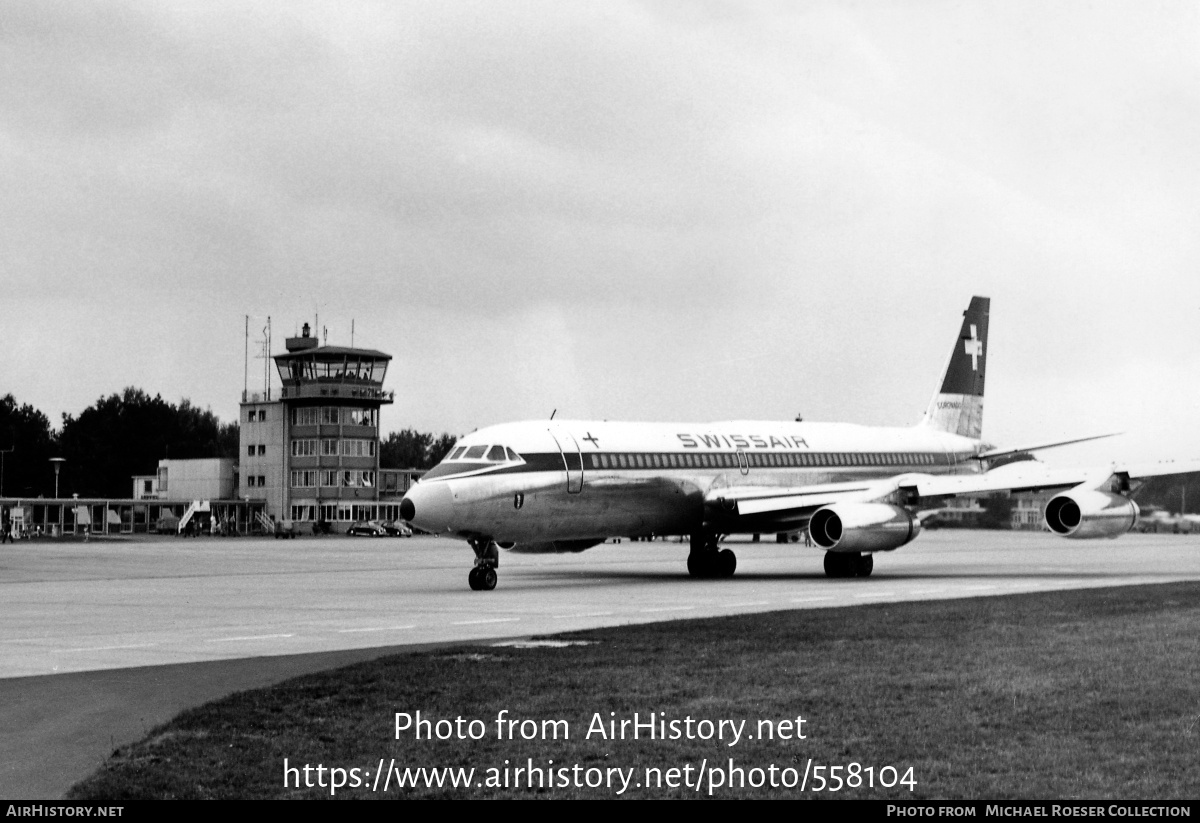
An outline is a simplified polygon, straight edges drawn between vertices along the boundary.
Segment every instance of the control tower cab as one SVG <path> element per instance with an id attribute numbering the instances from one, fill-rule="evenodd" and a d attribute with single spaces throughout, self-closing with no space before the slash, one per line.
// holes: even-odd
<path id="1" fill-rule="evenodd" d="M 341 407 L 350 407 L 364 401 L 360 408 L 378 411 L 379 405 L 393 402 L 393 395 L 383 390 L 382 386 L 391 356 L 380 351 L 334 346 L 319 346 L 317 340 L 310 336 L 309 325 L 304 324 L 301 337 L 286 338 L 287 353 L 274 357 L 283 388 L 281 398 L 292 408 L 332 404 Z"/>

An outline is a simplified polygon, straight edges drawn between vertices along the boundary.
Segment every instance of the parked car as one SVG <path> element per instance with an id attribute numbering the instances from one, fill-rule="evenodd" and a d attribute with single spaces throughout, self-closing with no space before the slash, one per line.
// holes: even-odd
<path id="1" fill-rule="evenodd" d="M 384 521 L 380 523 L 389 536 L 408 537 L 413 537 L 413 530 L 403 521 Z"/>
<path id="2" fill-rule="evenodd" d="M 353 536 L 370 536 L 375 537 L 387 535 L 387 532 L 378 521 L 357 521 L 348 528 L 346 534 Z"/>

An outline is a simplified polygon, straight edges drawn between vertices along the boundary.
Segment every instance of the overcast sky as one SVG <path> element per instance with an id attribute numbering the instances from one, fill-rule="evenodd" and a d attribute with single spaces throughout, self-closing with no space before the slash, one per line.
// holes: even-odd
<path id="1" fill-rule="evenodd" d="M 276 345 L 318 316 L 329 344 L 368 346 L 393 354 L 382 427 L 461 434 L 491 423 L 546 416 L 687 421 L 804 418 L 895 425 L 916 423 L 933 391 L 971 294 L 993 298 L 984 436 L 999 445 L 1125 430 L 1099 453 L 1156 459 L 1200 456 L 1200 9 L 1192 2 L 505 2 L 98 2 L 6 0 L 0 10 L 0 330 L 0 391 L 46 411 L 53 423 L 130 384 L 235 419 L 243 385 L 246 314 L 254 350 L 270 315 Z M 263 360 L 250 360 L 250 390 L 262 388 Z"/>

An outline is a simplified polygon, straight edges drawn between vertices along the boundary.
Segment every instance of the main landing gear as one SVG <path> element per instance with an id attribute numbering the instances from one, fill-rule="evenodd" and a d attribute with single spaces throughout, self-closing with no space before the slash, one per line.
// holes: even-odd
<path id="1" fill-rule="evenodd" d="M 490 591 L 496 587 L 498 577 L 496 570 L 499 560 L 499 547 L 495 541 L 477 539 L 473 539 L 468 542 L 476 554 L 475 564 L 468 576 L 469 585 L 472 590 L 479 591 Z"/>
<path id="2" fill-rule="evenodd" d="M 864 554 L 845 552 L 834 552 L 830 551 L 825 553 L 824 562 L 824 567 L 826 575 L 833 578 L 869 577 L 873 569 L 873 556 L 869 554 Z"/>
<path id="3" fill-rule="evenodd" d="M 717 535 L 693 534 L 691 538 L 691 548 L 687 563 L 688 572 L 692 577 L 703 578 L 718 578 L 733 577 L 737 564 L 736 555 L 730 549 L 719 549 Z"/>

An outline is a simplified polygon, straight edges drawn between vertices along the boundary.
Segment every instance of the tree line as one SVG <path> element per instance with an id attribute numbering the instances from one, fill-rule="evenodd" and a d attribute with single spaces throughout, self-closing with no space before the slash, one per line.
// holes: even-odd
<path id="1" fill-rule="evenodd" d="M 198 408 L 185 398 L 176 405 L 131 386 L 118 393 L 101 398 L 78 415 L 63 414 L 61 427 L 54 429 L 45 413 L 28 404 L 19 404 L 11 393 L 0 398 L 0 497 L 52 497 L 55 490 L 55 473 L 51 458 L 63 458 L 58 479 L 58 496 L 129 498 L 132 493 L 132 476 L 155 474 L 160 459 L 239 458 L 239 424 L 222 422 L 211 410 Z M 380 443 L 380 467 L 428 469 L 442 459 L 457 439 L 448 434 L 436 436 L 408 429 L 392 433 Z"/>

